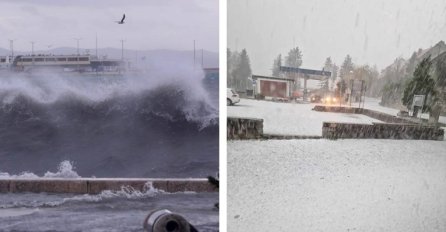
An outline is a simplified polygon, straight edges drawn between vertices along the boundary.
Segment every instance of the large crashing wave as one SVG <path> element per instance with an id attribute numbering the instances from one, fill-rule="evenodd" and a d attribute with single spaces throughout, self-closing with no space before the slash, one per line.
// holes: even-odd
<path id="1" fill-rule="evenodd" d="M 186 71 L 181 72 L 150 73 L 145 76 L 139 75 L 120 77 L 106 77 L 64 76 L 48 73 L 30 76 L 24 75 L 14 75 L 0 78 L 0 171 L 14 173 L 25 171 L 42 174 L 64 160 L 73 160 L 81 176 L 114 177 L 202 177 L 215 172 L 218 167 L 218 108 L 213 105 L 208 93 L 202 86 L 199 73 Z"/>

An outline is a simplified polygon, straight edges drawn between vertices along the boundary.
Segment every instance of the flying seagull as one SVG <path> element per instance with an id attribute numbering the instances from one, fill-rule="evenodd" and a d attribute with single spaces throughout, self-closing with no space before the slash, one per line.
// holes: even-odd
<path id="1" fill-rule="evenodd" d="M 122 21 L 114 21 L 117 22 L 119 24 L 124 24 L 125 14 L 123 14 L 123 16 L 121 20 Z"/>

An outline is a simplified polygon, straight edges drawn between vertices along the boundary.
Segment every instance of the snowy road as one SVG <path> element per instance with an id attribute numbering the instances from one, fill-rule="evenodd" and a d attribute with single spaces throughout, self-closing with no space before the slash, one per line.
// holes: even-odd
<path id="1" fill-rule="evenodd" d="M 246 141 L 228 142 L 228 231 L 354 231 L 446 231 L 446 143 L 437 141 L 371 140 L 285 140 L 271 141 Z"/>
<path id="2" fill-rule="evenodd" d="M 265 101 L 261 101 L 245 99 L 241 99 L 240 103 L 233 106 L 228 106 L 228 117 L 247 117 L 264 119 L 264 134 L 271 134 L 294 135 L 311 135 L 322 136 L 322 123 L 325 121 L 329 121 L 370 124 L 373 122 L 381 122 L 381 121 L 359 114 L 332 113 L 312 111 L 315 104 L 281 103 Z"/>

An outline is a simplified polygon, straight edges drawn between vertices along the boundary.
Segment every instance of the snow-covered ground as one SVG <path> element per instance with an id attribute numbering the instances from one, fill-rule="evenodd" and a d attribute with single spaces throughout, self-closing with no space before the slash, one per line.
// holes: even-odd
<path id="1" fill-rule="evenodd" d="M 105 191 L 97 195 L 87 195 L 32 193 L 8 193 L 0 194 L 0 231 L 4 232 L 21 231 L 46 232 L 51 231 L 70 231 L 121 232 L 136 232 L 143 231 L 143 222 L 148 213 L 157 209 L 167 209 L 181 215 L 200 231 L 218 231 L 219 218 L 218 211 L 214 209 L 214 205 L 218 200 L 218 193 L 195 193 L 191 192 L 168 194 L 156 191 L 146 192 L 131 191 L 127 190 L 114 192 L 110 191 Z"/>
<path id="2" fill-rule="evenodd" d="M 441 141 L 375 140 L 333 140 L 280 140 L 258 141 L 228 141 L 228 231 L 353 231 L 446 231 L 446 143 Z M 264 114 L 265 110 L 258 114 Z"/>
<path id="3" fill-rule="evenodd" d="M 386 140 L 367 139 L 354 140 L 320 140 L 228 141 L 228 231 L 405 231 L 446 231 L 446 149 L 446 143 L 442 141 Z M 228 116 L 264 118 L 264 133 L 276 134 L 321 135 L 322 121 L 328 121 L 359 123 L 369 123 L 378 121 L 363 115 L 319 112 L 312 111 L 314 104 L 279 103 L 242 99 L 239 105 L 228 107 Z M 380 106 L 377 99 L 366 99 L 365 108 L 396 115 L 399 110 Z M 439 119 L 446 122 L 446 117 Z"/>
<path id="4" fill-rule="evenodd" d="M 294 135 L 322 135 L 322 122 L 327 121 L 370 124 L 373 122 L 381 122 L 381 121 L 359 114 L 332 113 L 312 111 L 315 104 L 281 103 L 265 101 L 261 101 L 246 99 L 241 99 L 241 102 L 233 106 L 229 106 L 227 111 L 229 117 L 247 117 L 264 119 L 264 134 L 271 134 Z"/>
<path id="5" fill-rule="evenodd" d="M 322 123 L 329 121 L 355 123 L 361 123 L 370 124 L 374 122 L 381 122 L 381 121 L 359 114 L 334 113 L 311 111 L 315 104 L 283 103 L 264 101 L 260 101 L 248 99 L 241 99 L 240 103 L 233 106 L 229 106 L 227 111 L 229 117 L 244 117 L 259 118 L 264 120 L 264 134 L 270 134 L 293 135 L 303 135 L 318 136 L 322 135 Z M 366 98 L 364 106 L 365 108 L 385 113 L 396 116 L 399 110 L 379 105 L 379 99 L 370 98 Z M 446 124 L 446 117 L 440 117 L 439 121 Z M 427 119 L 429 114 L 423 114 L 422 117 Z M 357 107 L 356 103 L 351 106 Z"/>

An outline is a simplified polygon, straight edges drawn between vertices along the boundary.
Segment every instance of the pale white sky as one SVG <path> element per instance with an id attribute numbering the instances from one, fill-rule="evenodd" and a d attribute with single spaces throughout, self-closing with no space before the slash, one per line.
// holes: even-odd
<path id="1" fill-rule="evenodd" d="M 135 49 L 160 49 L 193 50 L 193 39 L 195 39 L 197 49 L 202 49 L 218 52 L 218 17 L 219 13 L 218 0 L 190 0 L 186 1 L 174 0 L 132 0 L 127 1 L 119 0 L 0 0 L 0 48 L 10 49 L 9 39 L 14 39 L 14 50 L 31 51 L 31 41 L 35 41 L 35 50 L 45 49 L 51 44 L 53 48 L 63 46 L 76 47 L 76 41 L 72 38 L 81 38 L 80 48 L 95 48 L 95 37 L 97 32 L 99 47 L 121 47 L 121 39 L 126 40 L 125 44 L 126 48 Z M 126 16 L 125 24 L 119 26 L 115 21 L 120 21 L 124 12 Z"/>
<path id="2" fill-rule="evenodd" d="M 347 53 L 351 55 L 354 63 L 376 65 L 381 69 L 392 63 L 399 56 L 407 58 L 418 48 L 428 48 L 441 40 L 446 40 L 446 1 L 441 0 L 313 0 L 228 0 L 228 47 L 232 50 L 246 48 L 250 57 L 253 73 L 263 75 L 271 75 L 271 69 L 274 58 L 280 53 L 285 57 L 292 46 L 299 46 L 303 53 L 303 68 L 321 69 L 326 58 L 330 55 L 336 64 L 341 65 Z"/>

